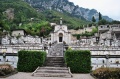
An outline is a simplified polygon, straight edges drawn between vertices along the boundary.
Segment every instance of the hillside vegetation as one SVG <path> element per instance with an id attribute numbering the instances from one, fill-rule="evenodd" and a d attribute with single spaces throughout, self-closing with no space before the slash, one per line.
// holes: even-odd
<path id="1" fill-rule="evenodd" d="M 50 10 L 38 11 L 34 8 L 32 7 L 27 3 L 21 0 L 0 0 L 0 28 L 2 25 L 2 29 L 7 30 L 5 31 L 11 32 L 11 30 L 16 29 L 24 29 L 26 30 L 28 34 L 34 35 L 45 36 L 43 35 L 48 35 L 51 30 L 52 32 L 52 29 L 49 24 L 50 22 L 54 22 L 58 24 L 59 24 L 59 20 L 62 16 L 63 20 L 63 23 L 66 25 L 68 25 L 68 28 L 75 28 L 83 25 L 84 24 L 88 24 L 89 22 L 81 20 L 66 13 L 61 13 L 57 11 L 53 10 Z"/>
<path id="2" fill-rule="evenodd" d="M 47 20 L 50 22 L 54 22 L 59 24 L 59 21 L 62 16 L 63 20 L 63 24 L 68 25 L 69 30 L 70 29 L 74 29 L 80 26 L 82 26 L 86 24 L 90 23 L 90 22 L 83 20 L 81 20 L 73 16 L 71 16 L 71 15 L 66 13 L 66 14 L 61 13 L 57 11 L 51 10 L 45 10 L 47 11 L 43 11 L 43 15 L 44 13 L 46 17 L 46 21 Z"/>

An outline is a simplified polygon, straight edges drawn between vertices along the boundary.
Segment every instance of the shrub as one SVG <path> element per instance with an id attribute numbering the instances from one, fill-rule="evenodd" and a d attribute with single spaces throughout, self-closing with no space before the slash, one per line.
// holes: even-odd
<path id="1" fill-rule="evenodd" d="M 13 67 L 11 65 L 7 64 L 1 64 L 0 67 L 0 76 L 4 76 L 9 74 L 15 71 Z"/>
<path id="2" fill-rule="evenodd" d="M 70 66 L 71 72 L 76 73 L 89 73 L 91 69 L 91 58 L 90 51 L 84 50 L 67 50 L 65 53 L 65 63 L 66 63 L 69 68 Z"/>
<path id="3" fill-rule="evenodd" d="M 99 68 L 95 70 L 92 72 L 92 75 L 99 79 L 120 79 L 120 68 Z"/>
<path id="4" fill-rule="evenodd" d="M 23 72 L 33 72 L 38 66 L 42 66 L 44 63 L 46 56 L 46 52 L 42 51 L 19 51 L 18 54 L 18 59 L 19 57 L 18 61 L 17 66 L 18 71 Z"/>

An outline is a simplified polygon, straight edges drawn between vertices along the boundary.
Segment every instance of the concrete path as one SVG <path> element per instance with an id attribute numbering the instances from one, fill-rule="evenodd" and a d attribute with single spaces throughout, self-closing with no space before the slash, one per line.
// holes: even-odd
<path id="1" fill-rule="evenodd" d="M 91 74 L 73 74 L 73 77 L 72 78 L 68 78 L 54 77 L 37 77 L 31 76 L 31 73 L 26 73 L 20 72 L 16 74 L 6 78 L 0 78 L 1 79 L 95 79 L 91 76 L 89 75 Z"/>

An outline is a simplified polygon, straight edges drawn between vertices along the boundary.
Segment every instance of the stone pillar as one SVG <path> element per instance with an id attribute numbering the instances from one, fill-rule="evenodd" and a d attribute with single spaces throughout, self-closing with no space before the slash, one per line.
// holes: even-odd
<path id="1" fill-rule="evenodd" d="M 109 67 L 110 63 L 109 62 L 109 56 L 110 55 L 106 54 L 106 67 Z"/>
<path id="2" fill-rule="evenodd" d="M 5 65 L 6 59 L 6 52 L 3 52 L 3 61 Z"/>

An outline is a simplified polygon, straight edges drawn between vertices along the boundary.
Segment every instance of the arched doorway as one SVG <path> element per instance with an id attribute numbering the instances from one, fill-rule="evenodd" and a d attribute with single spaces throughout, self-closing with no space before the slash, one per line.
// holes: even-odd
<path id="1" fill-rule="evenodd" d="M 63 42 L 63 34 L 61 33 L 59 33 L 59 42 Z"/>

